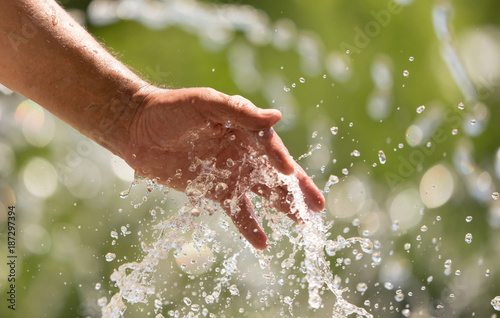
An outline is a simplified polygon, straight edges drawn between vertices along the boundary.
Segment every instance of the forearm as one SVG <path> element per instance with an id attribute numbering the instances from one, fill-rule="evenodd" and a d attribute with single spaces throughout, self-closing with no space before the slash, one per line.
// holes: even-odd
<path id="1" fill-rule="evenodd" d="M 149 89 L 148 84 L 138 77 L 112 56 L 53 0 L 0 0 L 0 82 L 14 90 L 33 100 L 86 135 L 119 155 L 123 155 L 123 148 L 128 141 L 129 125 L 138 107 Z"/>

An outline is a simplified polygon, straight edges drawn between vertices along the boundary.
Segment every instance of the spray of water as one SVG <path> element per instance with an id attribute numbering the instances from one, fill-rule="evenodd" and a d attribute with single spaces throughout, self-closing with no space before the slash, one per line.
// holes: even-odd
<path id="1" fill-rule="evenodd" d="M 322 307 L 322 295 L 328 290 L 335 298 L 331 311 L 332 317 L 347 317 L 352 314 L 362 317 L 373 317 L 365 309 L 355 306 L 344 299 L 343 294 L 347 289 L 341 287 L 341 278 L 333 275 L 328 257 L 343 249 L 359 244 L 364 253 L 372 254 L 374 245 L 366 238 L 354 237 L 346 239 L 339 235 L 336 240 L 328 239 L 329 226 L 324 225 L 322 214 L 312 213 L 306 206 L 297 178 L 293 175 L 287 176 L 279 173 L 259 157 L 251 162 L 254 168 L 249 179 L 252 184 L 264 184 L 272 189 L 278 186 L 286 187 L 292 195 L 290 202 L 291 210 L 302 222 L 294 226 L 292 221 L 283 214 L 271 210 L 269 202 L 256 196 L 252 197 L 260 221 L 266 220 L 273 233 L 270 247 L 265 251 L 254 250 L 249 244 L 245 245 L 253 252 L 260 267 L 270 272 L 264 276 L 271 286 L 278 280 L 282 282 L 287 279 L 287 272 L 296 269 L 303 273 L 302 281 L 307 283 L 309 306 L 314 310 Z M 198 220 L 199 215 L 214 213 L 214 204 L 205 198 L 207 193 L 221 184 L 207 181 L 216 179 L 213 175 L 224 175 L 224 171 L 214 168 L 212 159 L 200 163 L 202 168 L 197 178 L 191 182 L 185 192 L 188 198 L 176 214 L 165 219 L 153 226 L 155 239 L 152 244 L 141 243 L 143 255 L 141 260 L 123 264 L 116 269 L 110 278 L 118 289 L 109 302 L 101 301 L 103 317 L 121 317 L 129 304 L 140 303 L 148 303 L 149 298 L 156 297 L 155 304 L 157 317 L 161 317 L 162 306 L 164 299 L 159 295 L 155 276 L 161 259 L 166 259 L 170 253 L 177 259 L 184 257 L 186 244 L 198 255 L 208 248 L 213 252 L 220 252 L 224 243 L 217 238 L 217 232 L 213 230 L 205 223 Z M 219 303 L 223 294 L 238 296 L 240 291 L 232 281 L 239 272 L 238 261 L 241 253 L 227 251 L 211 291 L 205 290 L 201 295 L 205 303 L 201 307 L 205 316 L 211 313 L 210 304 Z M 185 296 L 181 311 L 168 311 L 169 316 L 179 316 L 181 312 L 191 312 L 193 316 L 200 309 L 200 305 Z M 283 251 L 274 251 L 273 246 L 287 237 L 292 249 L 286 256 Z M 280 297 L 281 308 L 286 308 L 293 317 L 294 311 L 294 302 L 291 296 Z M 281 271 L 272 270 L 271 263 L 272 258 L 285 258 L 281 263 Z M 162 191 L 163 187 L 147 179 L 148 191 L 155 189 Z M 209 257 L 208 262 L 216 263 L 216 257 Z M 303 261 L 298 266 L 295 260 L 302 257 Z M 237 202 L 236 198 L 232 198 L 229 202 Z M 189 265 L 183 264 L 184 268 Z"/>

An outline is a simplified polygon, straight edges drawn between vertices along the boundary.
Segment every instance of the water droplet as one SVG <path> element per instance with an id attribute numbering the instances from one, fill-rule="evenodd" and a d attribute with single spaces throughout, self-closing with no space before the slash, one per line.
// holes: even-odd
<path id="1" fill-rule="evenodd" d="M 328 181 L 329 185 L 333 185 L 338 183 L 339 182 L 339 178 L 335 175 L 330 175 L 329 179 Z"/>
<path id="2" fill-rule="evenodd" d="M 384 285 L 384 287 L 388 290 L 392 290 L 394 287 L 392 283 L 390 282 L 386 282 Z"/>
<path id="3" fill-rule="evenodd" d="M 486 269 L 485 276 L 488 277 L 490 276 L 491 272 L 489 269 Z"/>
<path id="4" fill-rule="evenodd" d="M 305 83 L 305 78 L 304 77 L 300 77 L 299 80 L 300 83 Z"/>
<path id="5" fill-rule="evenodd" d="M 433 276 L 428 276 L 427 279 L 427 283 L 431 283 L 433 280 Z"/>
<path id="6" fill-rule="evenodd" d="M 229 287 L 229 292 L 230 290 L 231 295 L 239 295 L 239 291 L 236 285 L 234 284 Z"/>
<path id="7" fill-rule="evenodd" d="M 495 298 L 491 300 L 491 304 L 496 311 L 500 311 L 500 296 L 496 296 Z"/>
<path id="8" fill-rule="evenodd" d="M 334 126 L 330 128 L 331 133 L 334 135 L 336 135 L 338 132 L 338 127 Z"/>
<path id="9" fill-rule="evenodd" d="M 95 286 L 95 290 L 100 290 L 101 286 L 101 284 L 100 283 L 96 283 Z"/>
<path id="10" fill-rule="evenodd" d="M 493 200 L 498 200 L 499 196 L 500 196 L 498 192 L 493 192 L 492 195 Z"/>
<path id="11" fill-rule="evenodd" d="M 97 300 L 98 306 L 103 307 L 105 306 L 107 302 L 107 298 L 105 297 L 106 296 L 102 297 Z"/>
<path id="12" fill-rule="evenodd" d="M 398 289 L 396 292 L 395 296 L 394 297 L 397 302 L 400 302 L 404 300 L 404 295 L 401 289 Z"/>
<path id="13" fill-rule="evenodd" d="M 406 308 L 402 310 L 402 315 L 405 317 L 409 317 L 411 316 L 411 312 L 410 309 Z"/>
<path id="14" fill-rule="evenodd" d="M 418 114 L 422 113 L 425 109 L 425 107 L 426 106 L 422 105 L 418 107 L 417 107 L 416 111 Z"/>
<path id="15" fill-rule="evenodd" d="M 356 287 L 357 291 L 362 292 L 360 293 L 364 293 L 367 289 L 368 287 L 366 283 L 360 282 L 362 283 L 358 283 Z"/>
<path id="16" fill-rule="evenodd" d="M 120 198 L 124 199 L 127 198 L 130 192 L 130 190 L 128 189 L 126 190 L 125 190 L 121 192 L 120 193 Z"/>
<path id="17" fill-rule="evenodd" d="M 379 162 L 382 164 L 385 164 L 386 162 L 386 156 L 385 154 L 381 149 L 378 153 Z"/>
<path id="18" fill-rule="evenodd" d="M 360 152 L 357 150 L 353 150 L 353 153 L 352 151 L 351 156 L 359 157 L 360 156 Z"/>
<path id="19" fill-rule="evenodd" d="M 110 236 L 113 238 L 118 239 L 118 233 L 116 231 L 112 230 L 110 233 Z"/>
<path id="20" fill-rule="evenodd" d="M 370 240 L 367 240 L 361 243 L 361 247 L 362 251 L 368 254 L 371 254 L 373 251 L 374 246 L 373 245 Z"/>
<path id="21" fill-rule="evenodd" d="M 452 263 L 451 259 L 447 259 L 444 264 L 444 267 L 447 268 L 451 268 L 452 264 Z"/>
<path id="22" fill-rule="evenodd" d="M 457 135 L 458 133 L 458 129 L 453 129 L 452 131 L 452 135 Z"/>
<path id="23" fill-rule="evenodd" d="M 286 92 L 290 92 L 290 88 L 289 88 L 285 86 L 284 87 L 284 91 Z"/>
<path id="24" fill-rule="evenodd" d="M 398 220 L 393 220 L 395 221 L 392 221 L 391 226 L 391 230 L 392 232 L 396 232 L 400 229 L 399 228 L 400 225 Z"/>
<path id="25" fill-rule="evenodd" d="M 314 131 L 312 134 L 312 138 L 316 138 L 318 134 L 318 131 Z"/>
<path id="26" fill-rule="evenodd" d="M 265 131 L 259 131 L 258 135 L 261 137 L 263 137 L 265 133 L 263 132 Z"/>
<path id="27" fill-rule="evenodd" d="M 159 309 L 162 308 L 162 301 L 159 299 L 155 299 L 154 304 L 155 308 Z"/>
<path id="28" fill-rule="evenodd" d="M 469 244 L 472 242 L 472 238 L 473 238 L 471 233 L 467 233 L 465 236 L 465 241 L 468 245 Z"/>
<path id="29" fill-rule="evenodd" d="M 471 125 L 475 125 L 477 123 L 476 119 L 471 119 Z"/>
<path id="30" fill-rule="evenodd" d="M 414 57 L 412 56 L 410 56 L 409 59 L 409 61 L 414 61 Z"/>
<path id="31" fill-rule="evenodd" d="M 124 237 L 125 235 L 126 237 L 126 235 L 131 233 L 126 226 L 121 226 L 121 231 Z"/>
<path id="32" fill-rule="evenodd" d="M 215 192 L 218 193 L 225 191 L 228 187 L 227 183 L 221 182 L 217 184 L 215 188 Z"/>
<path id="33" fill-rule="evenodd" d="M 404 76 L 407 77 L 409 76 L 409 71 L 408 70 L 404 70 L 403 73 Z"/>
<path id="34" fill-rule="evenodd" d="M 187 297 L 185 297 L 184 296 L 183 301 L 187 306 L 190 306 L 192 303 L 191 299 Z"/>
<path id="35" fill-rule="evenodd" d="M 425 225 L 422 225 L 420 230 L 423 232 L 426 232 L 428 229 L 429 228 Z"/>
<path id="36" fill-rule="evenodd" d="M 404 145 L 403 143 L 399 143 L 398 146 L 399 149 L 401 149 L 405 146 Z"/>
<path id="37" fill-rule="evenodd" d="M 214 296 L 212 295 L 207 295 L 205 298 L 205 302 L 208 304 L 212 304 L 215 300 Z"/>
<path id="38" fill-rule="evenodd" d="M 408 251 L 411 249 L 411 243 L 406 243 L 404 244 L 404 248 L 407 252 Z"/>
<path id="39" fill-rule="evenodd" d="M 196 163 L 194 161 L 188 168 L 189 171 L 191 172 L 195 172 L 197 167 Z"/>
<path id="40" fill-rule="evenodd" d="M 117 254 L 113 253 L 110 252 L 106 254 L 105 257 L 106 261 L 109 262 L 113 261 L 116 257 L 116 255 Z"/>
<path id="41" fill-rule="evenodd" d="M 465 108 L 463 102 L 459 102 L 458 104 L 458 108 L 459 110 L 463 110 Z"/>
<path id="42" fill-rule="evenodd" d="M 349 172 L 347 168 L 343 168 L 342 171 L 342 172 L 344 175 L 348 175 Z"/>

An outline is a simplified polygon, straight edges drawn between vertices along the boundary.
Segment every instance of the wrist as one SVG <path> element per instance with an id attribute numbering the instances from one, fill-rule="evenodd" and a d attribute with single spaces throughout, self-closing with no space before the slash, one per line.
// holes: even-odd
<path id="1" fill-rule="evenodd" d="M 145 104 L 146 97 L 158 88 L 142 81 L 139 83 L 135 83 L 131 85 L 124 90 L 119 92 L 106 103 L 100 116 L 98 116 L 99 120 L 95 131 L 90 133 L 92 139 L 115 154 L 125 159 L 132 140 L 133 135 L 136 130 L 135 124 Z"/>

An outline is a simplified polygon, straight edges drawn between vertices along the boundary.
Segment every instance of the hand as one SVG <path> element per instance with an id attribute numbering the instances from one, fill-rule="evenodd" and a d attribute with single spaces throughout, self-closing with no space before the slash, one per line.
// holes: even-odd
<path id="1" fill-rule="evenodd" d="M 242 235 L 257 249 L 266 249 L 268 240 L 246 193 L 252 191 L 266 198 L 275 209 L 285 213 L 296 222 L 298 218 L 290 212 L 290 204 L 286 199 L 289 191 L 283 186 L 272 188 L 262 183 L 254 183 L 249 176 L 255 168 L 255 158 L 269 158 L 262 163 L 270 165 L 283 174 L 295 173 L 303 193 L 305 202 L 310 210 L 318 212 L 324 208 L 324 199 L 316 186 L 299 165 L 292 159 L 283 143 L 271 127 L 281 119 L 281 113 L 276 110 L 258 108 L 249 101 L 239 96 L 229 96 L 209 88 L 188 88 L 190 89 L 168 90 L 154 89 L 145 99 L 135 115 L 130 128 L 130 141 L 125 152 L 125 159 L 138 174 L 150 178 L 157 178 L 159 183 L 163 183 L 177 190 L 184 191 L 202 172 L 202 162 L 208 162 L 225 173 L 206 176 L 206 187 L 200 191 L 206 197 L 219 203 L 232 220 Z"/>

